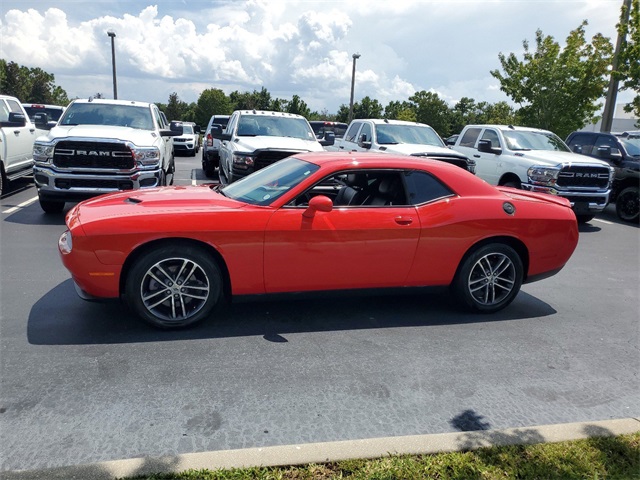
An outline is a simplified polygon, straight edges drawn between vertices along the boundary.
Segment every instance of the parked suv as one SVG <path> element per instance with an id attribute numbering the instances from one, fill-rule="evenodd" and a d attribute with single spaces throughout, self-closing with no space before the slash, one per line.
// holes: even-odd
<path id="1" fill-rule="evenodd" d="M 619 218 L 626 221 L 637 222 L 640 216 L 640 203 L 639 199 L 640 183 L 640 131 L 619 133 L 589 132 L 572 132 L 567 138 L 566 142 L 574 152 L 603 160 L 610 164 L 615 170 L 610 200 L 616 204 L 616 212 Z"/>
<path id="2" fill-rule="evenodd" d="M 215 176 L 215 171 L 219 164 L 219 149 L 221 141 L 219 139 L 213 138 L 211 131 L 212 125 L 218 125 L 222 128 L 223 132 L 229 121 L 230 115 L 213 115 L 210 119 L 204 134 L 204 137 L 202 147 L 202 168 L 206 176 L 211 178 Z"/>

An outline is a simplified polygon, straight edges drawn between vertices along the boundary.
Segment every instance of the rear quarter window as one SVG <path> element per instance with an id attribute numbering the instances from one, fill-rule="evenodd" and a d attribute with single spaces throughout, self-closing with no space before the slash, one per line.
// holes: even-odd
<path id="1" fill-rule="evenodd" d="M 409 203 L 412 205 L 417 205 L 433 201 L 442 198 L 450 196 L 454 194 L 449 188 L 432 175 L 425 172 L 417 171 L 408 171 L 404 173 L 409 196 Z"/>

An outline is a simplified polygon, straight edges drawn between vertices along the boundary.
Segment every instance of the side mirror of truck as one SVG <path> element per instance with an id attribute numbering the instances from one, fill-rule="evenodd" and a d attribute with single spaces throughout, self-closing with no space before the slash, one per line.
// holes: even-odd
<path id="1" fill-rule="evenodd" d="M 57 122 L 49 120 L 48 114 L 44 113 L 38 113 L 34 115 L 34 123 L 37 128 L 43 130 L 49 130 L 55 126 Z"/>
<path id="2" fill-rule="evenodd" d="M 574 153 L 581 154 L 582 154 L 582 145 L 575 144 L 572 146 L 572 150 Z"/>
<path id="3" fill-rule="evenodd" d="M 210 133 L 213 138 L 224 141 L 229 141 L 231 138 L 231 134 L 229 134 L 223 133 L 222 125 L 214 124 L 211 127 Z"/>
<path id="4" fill-rule="evenodd" d="M 478 151 L 485 153 L 489 153 L 498 155 L 502 153 L 502 149 L 500 148 L 492 148 L 492 144 L 490 140 L 480 140 L 478 143 Z"/>
<path id="5" fill-rule="evenodd" d="M 194 129 L 195 133 L 200 134 L 202 132 L 201 127 L 200 125 L 196 125 Z"/>
<path id="6" fill-rule="evenodd" d="M 372 146 L 372 142 L 367 140 L 367 135 L 365 134 L 361 134 L 358 140 L 358 145 L 362 148 L 366 149 L 370 149 Z"/>
<path id="7" fill-rule="evenodd" d="M 0 126 L 5 127 L 22 127 L 26 125 L 26 117 L 24 114 L 16 112 L 9 112 L 8 121 L 0 122 Z"/>
<path id="8" fill-rule="evenodd" d="M 618 163 L 622 161 L 622 155 L 619 149 L 614 147 L 606 146 L 601 146 L 597 148 L 597 153 L 599 157 L 609 160 L 611 160 L 615 163 Z"/>
<path id="9" fill-rule="evenodd" d="M 183 133 L 183 126 L 182 122 L 174 121 L 170 122 L 170 127 L 167 131 L 166 129 L 160 130 L 160 134 L 162 137 L 171 136 L 181 136 Z"/>
<path id="10" fill-rule="evenodd" d="M 319 143 L 323 146 L 330 146 L 335 144 L 335 134 L 334 132 L 326 131 L 323 138 L 319 140 Z"/>

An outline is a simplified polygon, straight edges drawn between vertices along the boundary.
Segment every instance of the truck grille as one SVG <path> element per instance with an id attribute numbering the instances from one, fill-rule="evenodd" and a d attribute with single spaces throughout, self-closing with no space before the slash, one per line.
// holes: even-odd
<path id="1" fill-rule="evenodd" d="M 264 150 L 257 152 L 254 162 L 254 169 L 257 170 L 263 168 L 276 162 L 282 159 L 301 152 L 295 151 Z"/>
<path id="2" fill-rule="evenodd" d="M 562 188 L 583 187 L 589 187 L 593 188 L 606 189 L 609 183 L 609 169 L 606 167 L 582 166 L 569 166 L 562 169 L 558 177 L 557 186 Z"/>
<path id="3" fill-rule="evenodd" d="M 129 147 L 122 143 L 100 142 L 60 141 L 55 148 L 53 158 L 53 164 L 58 167 L 63 168 L 113 169 L 120 170 L 130 170 L 134 168 L 135 164 L 132 153 Z"/>

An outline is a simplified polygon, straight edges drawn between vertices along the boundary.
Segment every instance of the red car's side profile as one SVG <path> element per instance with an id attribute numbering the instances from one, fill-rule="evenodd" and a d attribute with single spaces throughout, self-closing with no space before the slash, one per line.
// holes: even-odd
<path id="1" fill-rule="evenodd" d="M 59 240 L 60 255 L 83 298 L 123 298 L 141 318 L 160 328 L 181 327 L 205 319 L 224 296 L 329 290 L 427 286 L 449 286 L 463 305 L 476 311 L 495 312 L 507 306 L 519 292 L 521 284 L 553 275 L 566 264 L 578 242 L 577 221 L 566 199 L 490 185 L 462 169 L 442 162 L 381 154 L 324 152 L 286 158 L 228 186 L 169 187 L 112 194 L 79 203 L 66 215 L 67 228 Z"/>

